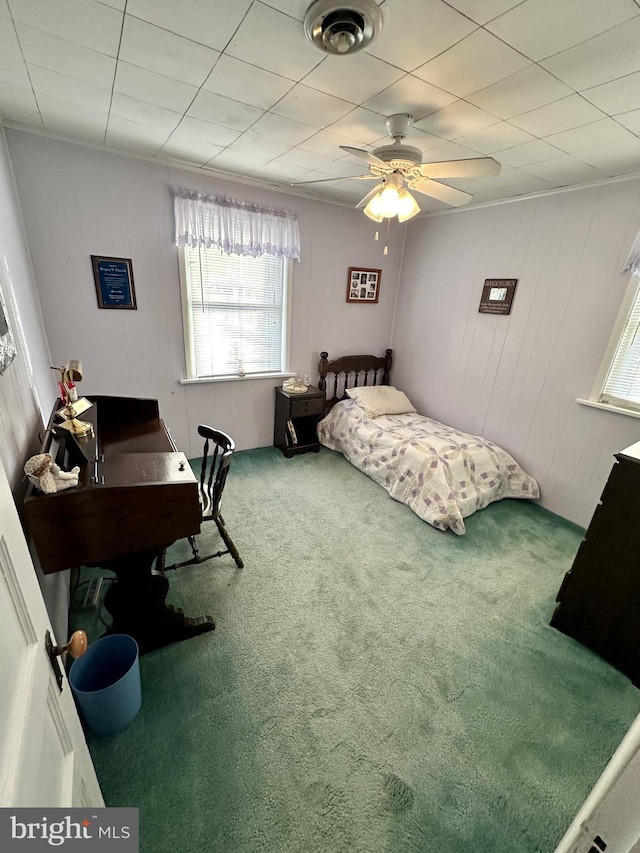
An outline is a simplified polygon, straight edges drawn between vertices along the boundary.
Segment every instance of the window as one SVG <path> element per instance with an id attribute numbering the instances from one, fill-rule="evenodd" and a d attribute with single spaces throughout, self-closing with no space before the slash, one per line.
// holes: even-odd
<path id="1" fill-rule="evenodd" d="M 606 407 L 640 415 L 640 275 L 632 274 L 629 286 L 621 307 L 605 356 L 589 400 L 580 400 L 579 402 Z"/>
<path id="2" fill-rule="evenodd" d="M 187 378 L 228 377 L 280 373 L 286 371 L 288 354 L 288 286 L 290 261 L 286 258 L 267 255 L 257 257 L 223 254 L 218 248 L 192 247 L 186 246 L 181 250 L 187 372 Z"/>

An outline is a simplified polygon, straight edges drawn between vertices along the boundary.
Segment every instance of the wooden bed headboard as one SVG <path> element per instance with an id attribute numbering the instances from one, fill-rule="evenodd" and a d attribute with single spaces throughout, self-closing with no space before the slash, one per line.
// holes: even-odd
<path id="1" fill-rule="evenodd" d="M 334 404 L 347 397 L 346 390 L 351 387 L 379 385 L 389 385 L 392 362 L 392 349 L 387 349 L 384 356 L 380 357 L 369 355 L 351 355 L 329 360 L 327 352 L 321 352 L 321 358 L 319 364 L 319 375 L 318 388 L 325 393 L 326 401 L 324 410 L 329 411 Z M 333 383 L 332 396 L 327 395 L 327 374 L 333 374 Z"/>

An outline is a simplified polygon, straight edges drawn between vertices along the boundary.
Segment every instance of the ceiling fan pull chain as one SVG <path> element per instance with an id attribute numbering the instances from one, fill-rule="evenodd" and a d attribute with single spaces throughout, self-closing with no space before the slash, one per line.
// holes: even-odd
<path id="1" fill-rule="evenodd" d="M 388 242 L 390 223 L 390 218 L 388 218 L 387 221 L 387 233 L 386 240 L 384 248 L 383 255 L 386 256 L 388 255 Z"/>

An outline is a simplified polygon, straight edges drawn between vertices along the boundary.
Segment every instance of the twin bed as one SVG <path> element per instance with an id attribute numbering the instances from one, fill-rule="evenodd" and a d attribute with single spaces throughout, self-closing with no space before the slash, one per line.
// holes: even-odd
<path id="1" fill-rule="evenodd" d="M 386 489 L 392 498 L 407 505 L 421 518 L 440 530 L 450 529 L 457 534 L 465 534 L 464 518 L 493 502 L 507 497 L 535 499 L 540 495 L 538 485 L 506 451 L 483 438 L 467 434 L 417 413 L 406 396 L 389 384 L 393 350 L 387 349 L 384 356 L 350 356 L 329 360 L 327 352 L 321 352 L 318 387 L 325 393 L 327 413 L 318 425 L 319 440 L 325 447 L 342 453 L 352 464 Z"/>

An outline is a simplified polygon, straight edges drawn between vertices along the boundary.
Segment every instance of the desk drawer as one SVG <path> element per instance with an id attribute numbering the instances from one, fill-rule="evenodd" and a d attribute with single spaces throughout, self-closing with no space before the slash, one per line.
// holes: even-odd
<path id="1" fill-rule="evenodd" d="M 292 418 L 310 415 L 319 415 L 323 413 L 323 409 L 324 401 L 323 397 L 315 397 L 310 399 L 291 400 L 290 409 L 291 416 Z"/>

